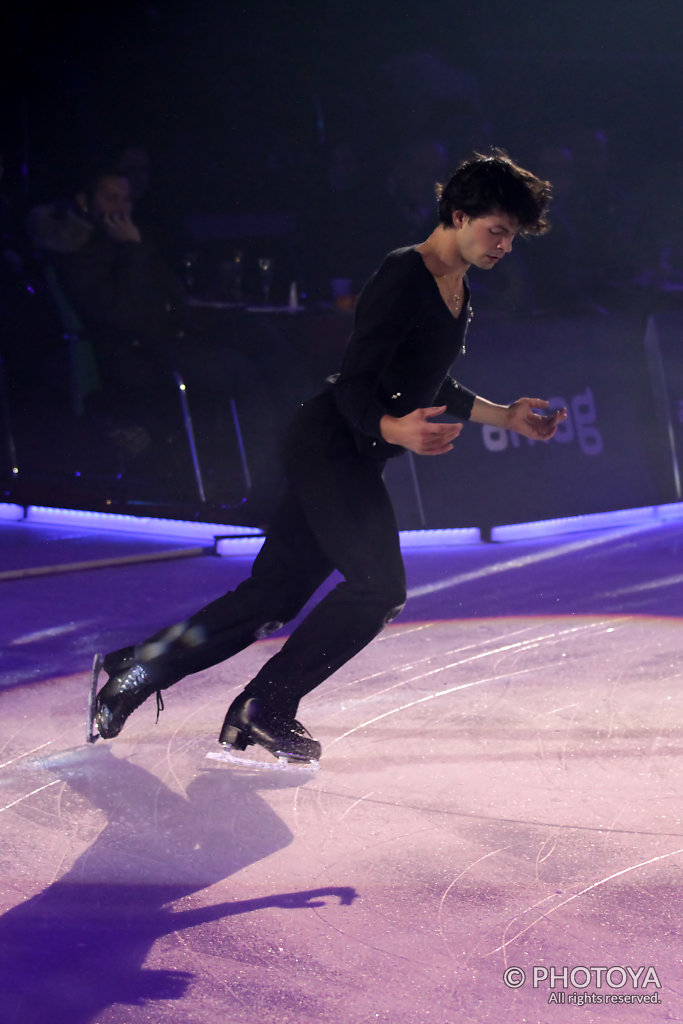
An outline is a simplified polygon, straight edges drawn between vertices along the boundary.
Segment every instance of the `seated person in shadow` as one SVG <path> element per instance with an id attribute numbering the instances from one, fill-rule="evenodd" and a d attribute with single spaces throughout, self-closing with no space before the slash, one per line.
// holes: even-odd
<path id="1" fill-rule="evenodd" d="M 174 185 L 168 183 L 168 177 L 163 166 L 159 166 L 158 158 L 147 145 L 133 140 L 113 146 L 111 163 L 129 183 L 131 198 L 135 214 L 135 221 L 144 237 L 151 237 L 166 265 L 179 274 L 183 272 L 184 254 L 192 248 L 192 241 L 183 223 L 184 208 L 172 191 Z"/>
<path id="2" fill-rule="evenodd" d="M 191 336 L 188 332 L 188 308 L 184 287 L 160 257 L 153 241 L 143 233 L 134 218 L 129 182 L 115 166 L 99 165 L 92 171 L 72 203 L 33 209 L 28 220 L 31 239 L 53 267 L 59 289 L 76 314 L 95 349 L 107 408 L 122 419 L 149 425 L 149 396 L 153 393 L 163 414 L 171 414 L 171 371 L 180 369 L 189 387 L 201 393 L 201 412 L 225 410 L 229 396 L 235 398 L 243 430 L 252 477 L 251 508 L 242 522 L 253 516 L 258 525 L 267 520 L 280 492 L 280 473 L 276 443 L 280 423 L 307 393 L 308 383 L 297 378 L 291 352 L 274 328 L 239 312 L 204 331 L 193 315 Z M 219 452 L 224 440 L 221 436 L 207 438 L 212 452 Z"/>

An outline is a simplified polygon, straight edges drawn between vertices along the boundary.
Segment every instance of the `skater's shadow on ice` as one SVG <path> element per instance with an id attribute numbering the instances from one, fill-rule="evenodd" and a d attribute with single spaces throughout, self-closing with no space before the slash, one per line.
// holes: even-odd
<path id="1" fill-rule="evenodd" d="M 89 829 L 95 807 L 106 813 L 106 824 L 92 844 L 57 882 L 0 917 L 0 1020 L 16 1024 L 88 1024 L 97 1020 L 107 1006 L 182 998 L 194 976 L 180 969 L 145 969 L 143 965 L 157 939 L 269 906 L 296 909 L 321 906 L 329 896 L 349 905 L 357 894 L 349 887 L 334 887 L 206 905 L 190 896 L 290 844 L 292 834 L 257 791 L 299 784 L 290 777 L 221 770 L 205 771 L 191 782 L 185 794 L 173 791 L 148 771 L 112 755 L 109 748 L 90 750 L 85 754 L 46 766 L 69 785 L 60 802 L 61 812 L 71 820 L 73 815 Z M 204 944 L 213 956 L 230 958 L 236 948 L 231 927 L 214 928 Z M 178 963 L 178 942 L 168 943 L 168 961 Z M 173 909 L 180 899 L 187 901 L 181 908 Z"/>

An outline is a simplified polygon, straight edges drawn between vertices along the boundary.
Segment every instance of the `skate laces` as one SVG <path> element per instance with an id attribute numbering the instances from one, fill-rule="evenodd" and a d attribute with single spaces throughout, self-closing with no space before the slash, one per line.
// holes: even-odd
<path id="1" fill-rule="evenodd" d="M 159 688 L 156 692 L 156 717 L 155 724 L 158 724 L 160 713 L 165 710 L 165 708 L 161 690 Z"/>

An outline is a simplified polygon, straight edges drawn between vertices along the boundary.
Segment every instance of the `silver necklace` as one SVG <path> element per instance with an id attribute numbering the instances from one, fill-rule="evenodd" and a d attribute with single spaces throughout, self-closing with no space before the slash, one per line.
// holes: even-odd
<path id="1" fill-rule="evenodd" d="M 459 312 L 462 301 L 462 299 L 457 288 L 453 290 L 451 295 L 446 297 L 446 303 L 452 308 L 455 313 Z M 438 275 L 436 280 L 444 280 L 447 275 Z"/>

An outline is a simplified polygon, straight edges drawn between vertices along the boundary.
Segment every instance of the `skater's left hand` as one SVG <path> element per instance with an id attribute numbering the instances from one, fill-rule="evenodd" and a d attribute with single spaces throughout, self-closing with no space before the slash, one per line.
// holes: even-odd
<path id="1" fill-rule="evenodd" d="M 539 409 L 546 409 L 550 406 L 548 401 L 536 398 L 521 398 L 508 407 L 507 416 L 507 428 L 515 431 L 530 439 L 546 441 L 553 437 L 560 422 L 566 419 L 567 411 L 564 407 L 545 414 L 533 411 Z"/>

